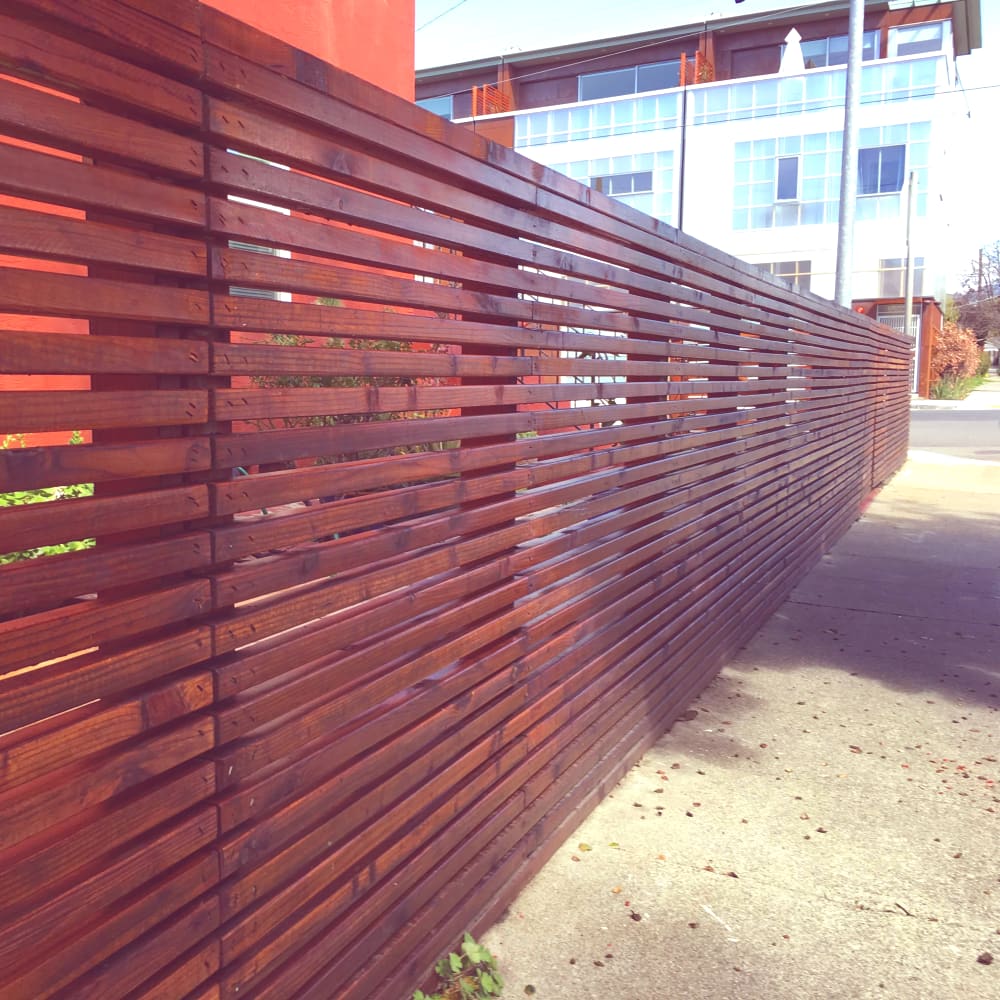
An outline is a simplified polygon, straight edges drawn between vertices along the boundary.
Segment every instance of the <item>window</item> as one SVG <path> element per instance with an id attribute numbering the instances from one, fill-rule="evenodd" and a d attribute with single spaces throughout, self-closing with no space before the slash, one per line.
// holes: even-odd
<path id="1" fill-rule="evenodd" d="M 414 102 L 419 106 L 441 117 L 449 119 L 453 118 L 453 95 L 450 94 L 420 99 Z"/>
<path id="2" fill-rule="evenodd" d="M 905 170 L 905 145 L 891 145 L 859 150 L 858 159 L 858 195 L 873 195 L 889 193 L 897 193 L 902 190 Z"/>
<path id="3" fill-rule="evenodd" d="M 579 75 L 579 100 L 584 101 L 671 88 L 679 86 L 680 80 L 680 60 L 671 60 L 663 62 L 647 64 L 609 71 Z"/>
<path id="4" fill-rule="evenodd" d="M 281 301 L 292 301 L 291 293 L 267 289 L 234 286 L 230 286 L 229 293 L 234 296 Z M 288 259 L 293 255 L 287 250 L 231 239 L 228 243 L 229 248 Z M 277 206 L 234 195 L 228 195 L 227 200 L 233 202 L 263 209 L 285 215 L 291 215 L 291 210 L 281 206 Z M 271 161 L 232 149 L 228 149 L 227 153 L 266 164 L 281 170 L 290 171 L 289 166 Z"/>
<path id="5" fill-rule="evenodd" d="M 846 65 L 848 53 L 848 35 L 838 35 L 802 42 L 801 46 L 805 68 L 808 69 L 841 65 Z M 879 35 L 878 31 L 865 31 L 863 37 L 862 58 L 866 61 L 878 59 L 878 45 Z"/>
<path id="6" fill-rule="evenodd" d="M 261 299 L 281 301 L 291 301 L 291 294 L 286 292 L 257 288 L 230 286 L 229 294 L 234 296 Z M 289 259 L 291 255 L 290 251 L 233 240 L 229 240 L 228 244 L 229 248 Z"/>
<path id="7" fill-rule="evenodd" d="M 882 303 L 877 306 L 876 315 L 877 321 L 884 324 L 901 333 L 905 330 L 905 303 L 892 304 Z M 915 302 L 910 318 L 910 336 L 917 337 L 919 329 L 922 307 L 919 302 Z"/>
<path id="8" fill-rule="evenodd" d="M 777 164 L 776 201 L 792 201 L 798 199 L 798 174 L 799 158 L 795 156 L 778 157 Z"/>
<path id="9" fill-rule="evenodd" d="M 931 52 L 940 52 L 944 47 L 945 36 L 944 23 L 939 21 L 890 28 L 888 38 L 888 57 L 899 57 Z"/>
<path id="10" fill-rule="evenodd" d="M 792 261 L 784 261 L 772 262 L 759 265 L 772 274 L 785 279 L 790 282 L 797 291 L 810 291 L 811 260 Z"/>
<path id="11" fill-rule="evenodd" d="M 880 259 L 879 276 L 879 298 L 903 298 L 905 294 L 905 259 L 900 258 Z M 913 257 L 914 276 L 913 295 L 920 297 L 923 293 L 924 257 Z"/>
<path id="12" fill-rule="evenodd" d="M 590 186 L 595 189 L 611 196 L 617 196 L 653 191 L 652 177 L 652 171 L 640 171 L 630 173 L 623 173 L 592 177 L 590 181 Z"/>

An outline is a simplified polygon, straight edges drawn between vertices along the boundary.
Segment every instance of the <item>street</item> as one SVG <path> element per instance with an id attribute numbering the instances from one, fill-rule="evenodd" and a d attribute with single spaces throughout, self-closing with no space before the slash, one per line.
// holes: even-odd
<path id="1" fill-rule="evenodd" d="M 916 410 L 911 413 L 910 437 L 909 448 L 948 454 L 957 457 L 978 459 L 988 461 L 1000 461 L 1000 410 Z"/>

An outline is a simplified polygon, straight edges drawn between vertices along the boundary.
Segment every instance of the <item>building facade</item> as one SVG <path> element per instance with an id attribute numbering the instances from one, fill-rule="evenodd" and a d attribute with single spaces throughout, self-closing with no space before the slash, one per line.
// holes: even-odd
<path id="1" fill-rule="evenodd" d="M 793 9 L 738 16 L 550 50 L 417 71 L 417 99 L 427 108 L 469 124 L 530 157 L 824 297 L 834 297 L 846 77 L 848 0 L 830 0 Z M 851 294 L 856 299 L 887 300 L 884 316 L 901 313 L 908 207 L 912 180 L 915 295 L 941 297 L 947 264 L 940 254 L 941 195 L 951 123 L 945 96 L 955 88 L 954 58 L 982 44 L 978 0 L 936 4 L 912 0 L 879 0 L 866 4 L 858 141 L 858 187 Z"/>

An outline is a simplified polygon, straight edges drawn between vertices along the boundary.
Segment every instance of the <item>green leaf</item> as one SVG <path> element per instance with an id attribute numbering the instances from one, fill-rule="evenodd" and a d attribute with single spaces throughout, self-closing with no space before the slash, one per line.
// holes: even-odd
<path id="1" fill-rule="evenodd" d="M 450 968 L 453 973 L 458 973 L 462 967 L 462 961 L 459 955 L 455 953 L 450 953 L 448 957 Z"/>
<path id="2" fill-rule="evenodd" d="M 588 844 L 582 842 L 578 844 L 578 849 L 582 852 L 588 852 L 592 850 L 592 847 Z"/>
<path id="3" fill-rule="evenodd" d="M 497 994 L 496 984 L 490 973 L 486 971 L 482 971 L 480 974 L 480 983 L 483 990 L 490 994 Z"/>

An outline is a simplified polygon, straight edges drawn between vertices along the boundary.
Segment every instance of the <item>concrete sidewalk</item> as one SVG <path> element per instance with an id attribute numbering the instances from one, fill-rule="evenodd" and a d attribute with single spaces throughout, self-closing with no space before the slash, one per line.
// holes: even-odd
<path id="1" fill-rule="evenodd" d="M 926 399 L 915 397 L 911 400 L 911 409 L 926 410 L 993 410 L 1000 409 L 1000 375 L 993 373 L 988 375 L 986 381 L 972 392 L 964 400 L 946 400 Z"/>
<path id="2" fill-rule="evenodd" d="M 485 937 L 506 979 L 505 997 L 535 996 L 539 1000 L 613 1000 L 825 998 L 889 998 L 903 1000 L 996 1000 L 1000 986 L 1000 465 L 913 452 L 909 462 L 765 627 L 695 703 L 689 720 L 677 723 L 584 822 Z"/>

